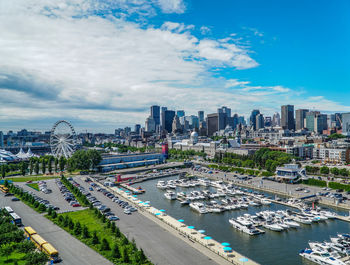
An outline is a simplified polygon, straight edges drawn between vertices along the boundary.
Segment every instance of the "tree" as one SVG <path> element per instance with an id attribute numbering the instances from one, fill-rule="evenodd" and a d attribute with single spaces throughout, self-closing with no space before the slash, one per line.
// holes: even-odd
<path id="1" fill-rule="evenodd" d="M 101 153 L 96 150 L 89 150 L 87 151 L 88 155 L 89 159 L 90 159 L 92 168 L 98 167 L 96 166 L 101 162 L 102 158 Z"/>
<path id="2" fill-rule="evenodd" d="M 92 240 L 92 244 L 96 245 L 99 244 L 99 239 L 97 235 L 96 231 L 94 231 Z"/>
<path id="3" fill-rule="evenodd" d="M 70 230 L 73 230 L 74 228 L 74 223 L 70 218 L 69 221 L 68 226 Z"/>
<path id="4" fill-rule="evenodd" d="M 64 171 L 65 167 L 67 161 L 65 157 L 61 156 L 59 160 L 59 168 L 61 172 Z"/>
<path id="5" fill-rule="evenodd" d="M 26 264 L 27 265 L 44 265 L 48 260 L 48 256 L 45 254 L 41 252 L 31 252 L 27 254 L 26 253 L 25 260 L 27 261 Z"/>
<path id="6" fill-rule="evenodd" d="M 79 236 L 82 232 L 82 230 L 80 222 L 79 221 L 75 224 L 74 233 L 75 235 Z"/>
<path id="7" fill-rule="evenodd" d="M 110 246 L 108 242 L 105 238 L 103 238 L 101 244 L 100 248 L 102 251 L 106 250 L 110 250 Z"/>
<path id="8" fill-rule="evenodd" d="M 339 174 L 343 176 L 348 176 L 349 175 L 349 171 L 347 169 L 343 168 L 339 170 Z"/>
<path id="9" fill-rule="evenodd" d="M 1 165 L 1 177 L 4 179 L 6 177 L 7 165 Z"/>
<path id="10" fill-rule="evenodd" d="M 126 247 L 123 247 L 122 252 L 123 262 L 125 263 L 129 263 L 130 259 L 129 258 L 128 252 Z"/>
<path id="11" fill-rule="evenodd" d="M 35 166 L 34 170 L 37 175 L 39 174 L 40 167 L 39 166 L 39 161 L 37 161 L 35 162 Z"/>
<path id="12" fill-rule="evenodd" d="M 46 159 L 44 158 L 43 157 L 41 162 L 42 164 L 42 174 L 45 174 L 46 172 Z"/>
<path id="13" fill-rule="evenodd" d="M 0 248 L 0 255 L 2 256 L 6 256 L 6 260 L 8 260 L 9 255 L 10 256 L 13 251 L 14 250 L 12 245 L 8 244 L 4 245 Z"/>
<path id="14" fill-rule="evenodd" d="M 21 175 L 24 176 L 25 176 L 27 167 L 26 162 L 22 162 L 20 163 Z"/>
<path id="15" fill-rule="evenodd" d="M 330 169 L 330 172 L 334 175 L 339 175 L 339 169 L 335 167 L 334 167 Z"/>
<path id="16" fill-rule="evenodd" d="M 139 252 L 140 253 L 139 258 L 140 256 L 140 263 L 144 263 L 146 260 L 147 259 L 142 249 L 142 247 Z"/>
<path id="17" fill-rule="evenodd" d="M 51 155 L 48 159 L 48 170 L 51 175 L 52 172 L 52 162 L 53 158 Z"/>
<path id="18" fill-rule="evenodd" d="M 87 226 L 84 225 L 82 229 L 82 234 L 83 238 L 89 238 L 90 237 L 89 232 Z"/>
<path id="19" fill-rule="evenodd" d="M 16 245 L 16 249 L 18 252 L 27 253 L 31 252 L 35 250 L 35 244 L 34 246 L 33 242 L 26 240 L 23 241 Z"/>
<path id="20" fill-rule="evenodd" d="M 329 168 L 326 166 L 324 166 L 320 168 L 320 172 L 321 174 L 325 174 L 325 175 L 329 174 Z"/>
<path id="21" fill-rule="evenodd" d="M 57 174 L 58 169 L 58 165 L 59 161 L 57 157 L 55 157 L 54 162 L 55 168 L 54 169 Z"/>
<path id="22" fill-rule="evenodd" d="M 118 245 L 119 244 L 114 244 L 112 251 L 112 257 L 118 259 L 121 257 L 120 251 Z"/>
<path id="23" fill-rule="evenodd" d="M 30 161 L 29 167 L 29 171 L 30 175 L 32 175 L 34 168 L 34 161 L 32 158 Z"/>
<path id="24" fill-rule="evenodd" d="M 118 239 L 121 235 L 121 233 L 119 227 L 116 227 L 115 237 L 116 236 Z"/>

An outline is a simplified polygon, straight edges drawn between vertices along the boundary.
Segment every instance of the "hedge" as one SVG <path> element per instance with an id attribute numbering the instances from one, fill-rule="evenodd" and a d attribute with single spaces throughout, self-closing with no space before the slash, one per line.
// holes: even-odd
<path id="1" fill-rule="evenodd" d="M 333 189 L 342 189 L 346 191 L 350 191 L 350 185 L 338 183 L 339 182 L 329 182 L 329 185 L 328 186 Z"/>
<path id="2" fill-rule="evenodd" d="M 303 184 L 315 186 L 321 187 L 325 187 L 327 186 L 327 182 L 322 180 L 314 179 L 310 178 L 310 179 L 302 181 Z"/>

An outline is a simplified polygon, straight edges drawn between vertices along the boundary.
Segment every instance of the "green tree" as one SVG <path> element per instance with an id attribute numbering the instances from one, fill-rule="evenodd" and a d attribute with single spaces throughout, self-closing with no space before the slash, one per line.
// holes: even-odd
<path id="1" fill-rule="evenodd" d="M 37 161 L 35 162 L 35 166 L 34 170 L 37 176 L 39 173 L 40 169 L 39 165 L 39 161 Z"/>
<path id="2" fill-rule="evenodd" d="M 112 251 L 112 257 L 118 259 L 122 256 L 121 255 L 118 245 L 119 244 L 114 244 Z"/>
<path id="3" fill-rule="evenodd" d="M 48 256 L 45 254 L 41 252 L 30 252 L 25 256 L 26 264 L 27 265 L 44 265 L 48 260 Z"/>
<path id="4" fill-rule="evenodd" d="M 325 175 L 329 174 L 329 168 L 326 166 L 324 166 L 320 168 L 320 172 L 321 174 L 325 174 Z"/>
<path id="5" fill-rule="evenodd" d="M 27 168 L 26 162 L 22 162 L 20 163 L 21 175 L 24 176 L 25 176 Z"/>
<path id="6" fill-rule="evenodd" d="M 101 243 L 100 250 L 104 251 L 106 250 L 110 250 L 110 246 L 108 242 L 105 238 L 103 238 Z"/>
<path id="7" fill-rule="evenodd" d="M 7 165 L 2 165 L 0 166 L 1 168 L 1 177 L 4 179 L 6 177 Z"/>
<path id="8" fill-rule="evenodd" d="M 54 169 L 57 174 L 58 168 L 59 161 L 57 157 L 55 157 L 54 160 Z"/>
<path id="9" fill-rule="evenodd" d="M 31 252 L 35 250 L 35 246 L 32 241 L 25 240 L 21 242 L 16 245 L 16 249 L 18 252 L 27 253 Z"/>
<path id="10" fill-rule="evenodd" d="M 41 163 L 42 169 L 42 174 L 45 174 L 46 172 L 46 160 L 43 156 Z"/>
<path id="11" fill-rule="evenodd" d="M 339 170 L 339 174 L 343 176 L 348 176 L 349 175 L 349 171 L 347 169 L 343 168 Z"/>
<path id="12" fill-rule="evenodd" d="M 127 249 L 128 248 L 124 247 L 122 248 L 122 252 L 123 262 L 125 263 L 129 263 L 130 260 Z"/>
<path id="13" fill-rule="evenodd" d="M 3 245 L 0 249 L 0 255 L 2 256 L 6 256 L 6 260 L 8 260 L 8 258 L 11 254 L 13 251 L 14 250 L 12 245 L 10 244 L 5 244 L 7 245 Z"/>
<path id="14" fill-rule="evenodd" d="M 93 233 L 92 242 L 92 244 L 96 245 L 99 244 L 99 239 L 95 230 Z"/>
<path id="15" fill-rule="evenodd" d="M 75 235 L 79 236 L 82 232 L 82 230 L 80 222 L 79 221 L 75 224 L 74 233 Z"/>
<path id="16" fill-rule="evenodd" d="M 66 164 L 66 158 L 62 156 L 61 156 L 59 160 L 59 168 L 61 172 L 65 170 L 64 169 Z"/>
<path id="17" fill-rule="evenodd" d="M 330 172 L 334 175 L 339 175 L 339 169 L 335 167 L 334 167 L 330 169 Z"/>
<path id="18" fill-rule="evenodd" d="M 53 158 L 51 155 L 48 159 L 48 171 L 51 175 L 52 171 L 52 162 Z"/>
<path id="19" fill-rule="evenodd" d="M 90 237 L 88 228 L 86 228 L 88 227 L 84 225 L 82 229 L 82 234 L 83 238 L 89 238 Z"/>

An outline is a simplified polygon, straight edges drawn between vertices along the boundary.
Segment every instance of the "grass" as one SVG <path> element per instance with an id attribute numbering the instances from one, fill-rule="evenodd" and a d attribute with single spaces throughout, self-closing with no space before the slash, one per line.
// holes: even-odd
<path id="1" fill-rule="evenodd" d="M 3 256 L 0 256 L 0 264 L 14 264 L 15 261 L 17 261 L 18 265 L 23 265 L 27 262 L 24 260 L 23 259 L 25 255 L 26 254 L 22 253 L 13 252 L 8 258 Z"/>
<path id="2" fill-rule="evenodd" d="M 52 179 L 58 178 L 60 176 L 45 176 L 37 177 L 30 176 L 26 177 L 17 177 L 5 178 L 5 180 L 10 180 L 14 182 L 21 182 L 32 181 L 36 181 Z"/>
<path id="3" fill-rule="evenodd" d="M 31 183 L 29 184 L 25 184 L 28 186 L 38 191 L 39 191 L 39 188 L 38 183 Z"/>

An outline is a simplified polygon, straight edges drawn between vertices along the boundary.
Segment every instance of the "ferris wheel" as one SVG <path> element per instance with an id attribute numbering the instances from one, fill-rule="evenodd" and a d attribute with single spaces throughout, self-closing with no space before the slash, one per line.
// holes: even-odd
<path id="1" fill-rule="evenodd" d="M 66 158 L 70 157 L 74 152 L 76 148 L 76 134 L 74 129 L 72 125 L 68 122 L 64 120 L 61 120 L 56 122 L 52 128 L 50 135 L 50 145 L 52 154 L 56 157 L 60 157 L 63 156 Z"/>

